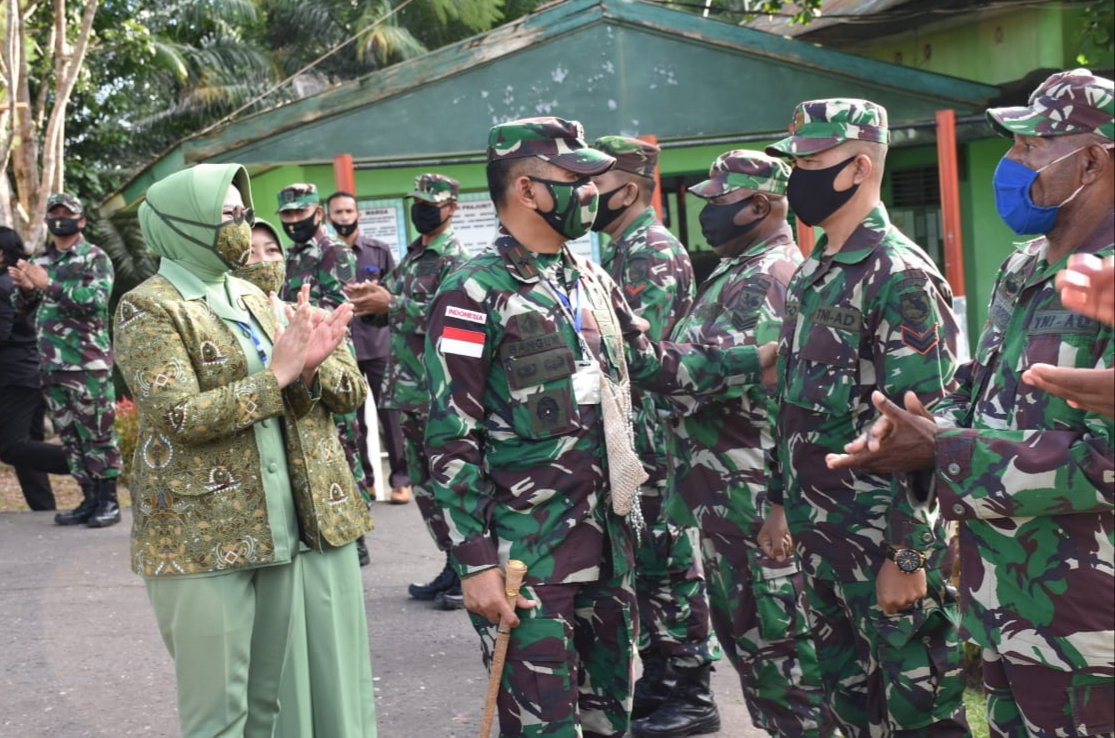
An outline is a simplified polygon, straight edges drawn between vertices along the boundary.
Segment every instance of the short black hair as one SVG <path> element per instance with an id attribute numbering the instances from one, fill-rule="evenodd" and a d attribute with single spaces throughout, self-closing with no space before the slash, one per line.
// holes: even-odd
<path id="1" fill-rule="evenodd" d="M 28 256 L 24 243 L 18 232 L 8 227 L 0 226 L 0 252 L 3 256 L 5 266 L 12 266 L 22 259 L 26 259 Z"/>
<path id="2" fill-rule="evenodd" d="M 326 205 L 329 206 L 334 199 L 345 197 L 345 198 L 349 198 L 356 202 L 356 197 L 352 193 L 345 191 L 336 191 L 329 196 L 326 200 Z"/>
<path id="3" fill-rule="evenodd" d="M 498 212 L 505 200 L 508 189 L 514 180 L 520 176 L 534 176 L 541 177 L 545 172 L 546 162 L 534 157 L 521 157 L 523 158 L 499 159 L 489 162 L 486 171 L 490 198 L 495 205 Z"/>

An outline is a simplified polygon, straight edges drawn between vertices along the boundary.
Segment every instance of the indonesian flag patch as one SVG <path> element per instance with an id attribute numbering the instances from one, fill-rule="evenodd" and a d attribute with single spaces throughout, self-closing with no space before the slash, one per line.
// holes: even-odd
<path id="1" fill-rule="evenodd" d="M 485 332 L 468 330 L 447 326 L 443 331 L 440 341 L 440 350 L 443 355 L 452 354 L 466 356 L 472 358 L 481 358 L 485 341 Z"/>

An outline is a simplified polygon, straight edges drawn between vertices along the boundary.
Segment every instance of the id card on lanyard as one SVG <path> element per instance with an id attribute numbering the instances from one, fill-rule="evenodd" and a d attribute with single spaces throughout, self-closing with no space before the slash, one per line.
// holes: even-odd
<path id="1" fill-rule="evenodd" d="M 575 361 L 576 370 L 572 377 L 575 398 L 578 405 L 595 405 L 601 403 L 601 391 L 600 386 L 603 376 L 600 365 L 592 354 L 582 336 L 581 329 L 583 317 L 580 308 L 580 278 L 573 285 L 569 293 L 575 297 L 575 304 L 545 275 L 544 280 L 558 300 L 567 316 L 572 321 L 582 353 L 581 359 Z"/>

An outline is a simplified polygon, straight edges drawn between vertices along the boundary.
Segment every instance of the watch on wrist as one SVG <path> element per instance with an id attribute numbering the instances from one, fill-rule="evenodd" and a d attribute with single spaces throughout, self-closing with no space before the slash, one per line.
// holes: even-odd
<path id="1" fill-rule="evenodd" d="M 899 570 L 906 574 L 914 574 L 920 569 L 924 569 L 926 562 L 926 558 L 924 554 L 914 549 L 902 548 L 898 549 L 888 546 L 886 557 L 895 563 Z"/>

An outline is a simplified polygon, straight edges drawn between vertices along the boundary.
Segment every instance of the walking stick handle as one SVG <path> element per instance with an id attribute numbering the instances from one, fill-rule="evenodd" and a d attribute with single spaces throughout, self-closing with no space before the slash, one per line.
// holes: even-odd
<path id="1" fill-rule="evenodd" d="M 497 701 L 500 684 L 510 638 L 510 628 L 501 621 L 497 627 L 497 637 L 490 666 L 490 673 L 486 698 L 482 717 L 480 734 L 481 738 L 489 738 Z M 522 561 L 510 560 L 507 565 L 505 575 L 505 592 L 509 606 L 514 610 L 522 583 L 528 568 Z"/>

